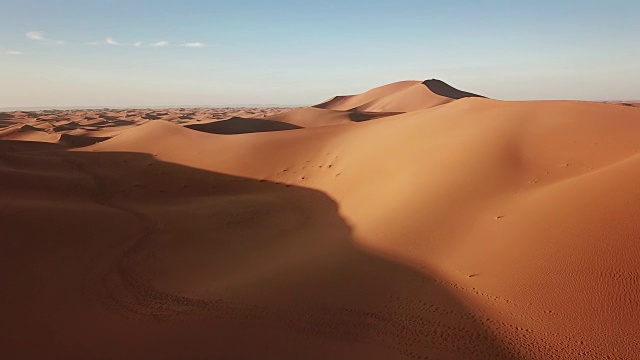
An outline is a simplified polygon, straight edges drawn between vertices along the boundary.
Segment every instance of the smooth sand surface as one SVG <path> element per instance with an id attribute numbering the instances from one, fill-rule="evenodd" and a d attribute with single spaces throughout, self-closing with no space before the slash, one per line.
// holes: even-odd
<path id="1" fill-rule="evenodd" d="M 504 102 L 457 90 L 437 80 L 398 82 L 358 95 L 336 97 L 316 106 L 293 109 L 203 109 L 48 111 L 0 113 L 0 255 L 2 357 L 32 359 L 635 359 L 640 347 L 640 109 L 630 105 L 567 101 Z"/>

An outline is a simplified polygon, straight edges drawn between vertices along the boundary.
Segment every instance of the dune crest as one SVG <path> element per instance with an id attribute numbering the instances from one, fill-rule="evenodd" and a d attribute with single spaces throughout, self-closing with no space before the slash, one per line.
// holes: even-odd
<path id="1" fill-rule="evenodd" d="M 361 94 L 345 96 L 337 96 L 314 106 L 314 107 L 333 110 L 346 111 L 354 109 L 364 104 L 374 100 L 403 90 L 419 83 L 419 81 L 401 81 L 374 88 Z"/>

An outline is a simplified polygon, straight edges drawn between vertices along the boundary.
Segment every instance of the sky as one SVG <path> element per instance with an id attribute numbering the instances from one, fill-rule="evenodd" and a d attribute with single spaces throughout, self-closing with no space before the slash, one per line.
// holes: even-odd
<path id="1" fill-rule="evenodd" d="M 524 1 L 478 0 L 420 1 L 358 1 L 352 0 L 294 1 L 102 0 L 0 0 L 0 108 L 11 107 L 226 105 L 272 104 L 301 105 L 318 103 L 333 96 L 358 93 L 393 81 L 438 78 L 457 88 L 504 100 L 547 99 L 611 100 L 640 100 L 640 0 Z"/>

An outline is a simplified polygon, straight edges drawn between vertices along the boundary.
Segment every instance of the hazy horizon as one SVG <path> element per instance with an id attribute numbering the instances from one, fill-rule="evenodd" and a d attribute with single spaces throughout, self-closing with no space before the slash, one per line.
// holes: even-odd
<path id="1" fill-rule="evenodd" d="M 540 2 L 533 4 L 517 4 L 495 0 L 483 3 L 469 1 L 443 2 L 371 2 L 365 7 L 354 1 L 331 1 L 313 5 L 290 1 L 232 3 L 213 1 L 184 1 L 178 4 L 149 1 L 86 2 L 69 0 L 56 2 L 8 0 L 0 6 L 5 18 L 0 27 L 0 108 L 125 107 L 166 107 L 178 104 L 212 104 L 207 106 L 274 104 L 289 106 L 318 103 L 334 95 L 354 94 L 394 81 L 438 78 L 457 88 L 504 100 L 551 99 L 599 100 L 640 100 L 640 50 L 635 45 L 640 26 L 636 19 L 640 4 L 630 1 Z"/>
<path id="2" fill-rule="evenodd" d="M 25 111 L 61 110 L 90 110 L 113 109 L 156 109 L 199 108 L 292 108 L 312 105 L 310 104 L 294 104 L 290 105 L 282 104 L 170 104 L 168 105 L 134 105 L 120 106 L 98 105 L 63 106 L 42 106 L 20 107 L 0 107 L 0 112 L 7 112 L 24 110 Z"/>

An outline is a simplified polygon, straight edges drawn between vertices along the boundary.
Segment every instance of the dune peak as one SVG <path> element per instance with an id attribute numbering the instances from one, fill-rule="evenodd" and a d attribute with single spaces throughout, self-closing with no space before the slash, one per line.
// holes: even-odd
<path id="1" fill-rule="evenodd" d="M 422 84 L 428 88 L 432 92 L 438 95 L 446 97 L 453 99 L 459 99 L 469 97 L 477 97 L 486 98 L 480 95 L 460 90 L 455 88 L 443 81 L 438 79 L 430 79 L 422 82 Z"/>

